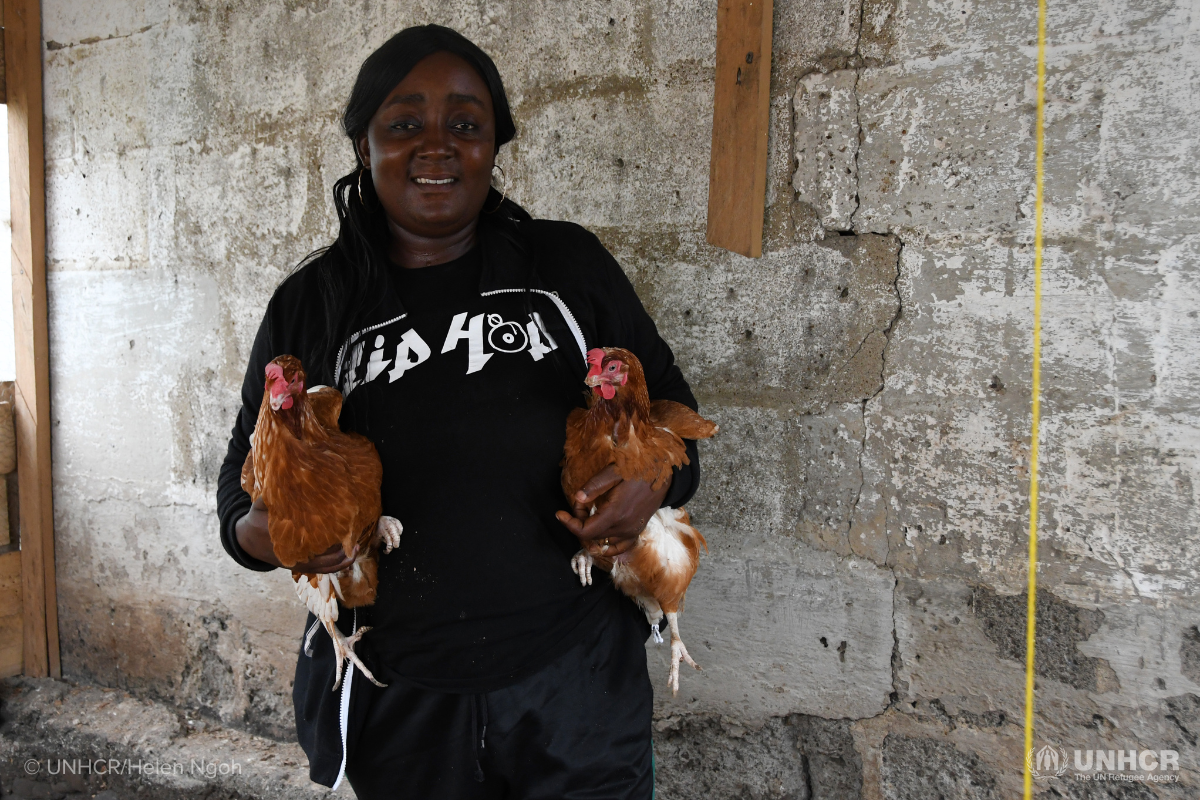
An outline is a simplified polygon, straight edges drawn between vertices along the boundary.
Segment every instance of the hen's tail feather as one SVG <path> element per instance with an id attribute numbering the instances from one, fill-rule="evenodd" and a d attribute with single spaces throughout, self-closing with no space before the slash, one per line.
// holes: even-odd
<path id="1" fill-rule="evenodd" d="M 311 613 L 323 622 L 336 622 L 338 618 L 338 611 L 337 592 L 334 587 L 335 577 L 328 574 L 309 575 L 302 573 L 293 573 L 297 595 Z"/>
<path id="2" fill-rule="evenodd" d="M 679 437 L 696 440 L 711 438 L 719 431 L 719 426 L 680 403 L 669 400 L 656 400 L 650 403 L 650 414 L 652 423 L 655 427 L 666 428 Z"/>
<path id="3" fill-rule="evenodd" d="M 697 541 L 704 549 L 707 554 L 708 551 L 707 543 L 706 539 L 700 531 L 690 524 L 690 516 L 684 508 L 681 507 L 673 510 L 674 521 L 676 525 L 686 529 Z"/>

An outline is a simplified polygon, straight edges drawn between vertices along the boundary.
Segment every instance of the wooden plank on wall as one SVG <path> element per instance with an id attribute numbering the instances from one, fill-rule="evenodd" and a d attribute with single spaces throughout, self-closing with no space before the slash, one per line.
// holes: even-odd
<path id="1" fill-rule="evenodd" d="M 25 674 L 33 676 L 61 676 L 56 601 L 50 456 L 49 373 L 47 311 L 41 25 L 39 0 L 3 0 L 5 81 L 8 110 L 10 189 L 12 221 L 12 272 L 17 374 L 14 408 L 17 437 L 23 613 L 23 661 Z"/>
<path id="2" fill-rule="evenodd" d="M 707 230 L 707 239 L 711 244 L 751 257 L 761 257 L 765 199 L 770 87 L 773 0 L 719 0 L 718 7 L 715 86 Z"/>
<path id="3" fill-rule="evenodd" d="M 3 37 L 0 35 L 0 103 L 6 103 L 7 99 L 5 81 L 5 70 L 3 52 Z M 0 30 L 4 29 L 4 4 L 0 1 Z"/>

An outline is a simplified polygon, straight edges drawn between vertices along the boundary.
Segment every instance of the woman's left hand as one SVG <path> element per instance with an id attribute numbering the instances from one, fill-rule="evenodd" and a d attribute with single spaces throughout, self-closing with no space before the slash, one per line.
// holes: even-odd
<path id="1" fill-rule="evenodd" d="M 670 479 L 656 491 L 645 481 L 622 481 L 614 465 L 610 465 L 590 479 L 574 497 L 571 512 L 559 511 L 556 515 L 559 521 L 575 535 L 592 555 L 610 559 L 629 550 L 652 516 L 660 507 L 670 487 Z M 597 509 L 595 514 L 590 514 L 593 503 Z"/>

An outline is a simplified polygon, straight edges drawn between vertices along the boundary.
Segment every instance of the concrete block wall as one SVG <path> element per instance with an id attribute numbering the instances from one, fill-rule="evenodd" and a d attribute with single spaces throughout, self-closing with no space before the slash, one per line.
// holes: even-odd
<path id="1" fill-rule="evenodd" d="M 680 696 L 659 695 L 655 721 L 661 797 L 817 798 L 1014 797 L 1021 781 L 1033 198 L 1035 14 L 1029 3 L 922 0 L 776 0 L 766 243 L 758 261 L 714 249 L 704 242 L 716 13 L 713 0 L 432 2 L 47 2 L 43 3 L 57 558 L 64 670 L 68 676 L 195 708 L 227 724 L 286 739 L 291 725 L 289 688 L 302 617 L 284 574 L 250 575 L 226 559 L 217 539 L 213 494 L 250 342 L 270 293 L 292 265 L 334 234 L 329 188 L 353 163 L 336 121 L 361 59 L 400 27 L 431 20 L 456 27 L 493 54 L 509 89 L 520 133 L 501 155 L 513 195 L 536 215 L 574 220 L 598 233 L 628 272 L 722 435 L 702 447 L 705 479 L 691 510 L 711 542 L 681 624 L 704 673 L 684 674 Z M 1038 741 L 1068 749 L 1178 749 L 1182 783 L 1115 787 L 1063 778 L 1038 783 L 1046 797 L 1188 797 L 1200 782 L 1200 601 L 1197 597 L 1200 460 L 1200 185 L 1197 181 L 1200 42 L 1194 1 L 1153 0 L 1122 5 L 1087 0 L 1050 7 L 1048 117 Z M 661 690 L 666 660 L 651 648 L 650 669 Z"/>

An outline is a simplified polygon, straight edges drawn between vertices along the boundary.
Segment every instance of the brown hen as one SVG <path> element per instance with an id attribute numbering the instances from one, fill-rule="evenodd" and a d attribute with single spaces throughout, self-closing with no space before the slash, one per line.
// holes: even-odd
<path id="1" fill-rule="evenodd" d="M 642 367 L 635 354 L 620 348 L 596 349 L 587 354 L 590 369 L 585 383 L 592 388 L 586 409 L 575 409 L 568 418 L 561 487 L 570 502 L 588 480 L 612 463 L 623 480 L 642 480 L 659 490 L 671 477 L 673 468 L 689 463 L 683 439 L 711 438 L 719 427 L 678 402 L 666 400 L 650 401 Z M 678 618 L 687 588 L 698 567 L 700 546 L 706 547 L 705 539 L 692 525 L 685 509 L 661 508 L 653 515 L 631 549 L 613 559 L 592 556 L 585 549 L 576 554 L 571 563 L 583 584 L 590 584 L 593 562 L 609 570 L 615 585 L 641 607 L 652 627 L 656 642 L 663 641 L 657 627 L 665 612 L 670 631 L 672 658 L 668 684 L 677 693 L 681 660 L 698 669 L 679 635 Z"/>
<path id="2" fill-rule="evenodd" d="M 305 373 L 299 359 L 285 354 L 267 364 L 264 396 L 242 475 L 242 486 L 256 502 L 261 498 L 268 509 L 268 531 L 275 555 L 286 568 L 309 560 L 338 544 L 355 559 L 349 568 L 333 574 L 308 574 L 292 570 L 297 594 L 324 627 L 333 641 L 337 667 L 334 689 L 341 683 L 343 662 L 348 659 L 374 683 L 382 687 L 353 651 L 354 644 L 371 628 L 362 626 L 347 638 L 337 629 L 339 602 L 350 609 L 374 603 L 377 581 L 377 552 L 382 545 L 389 553 L 399 542 L 402 526 L 393 517 L 381 516 L 382 465 L 373 443 L 361 435 L 341 432 L 338 425 L 343 396 L 335 389 L 320 386 L 305 390 Z"/>

